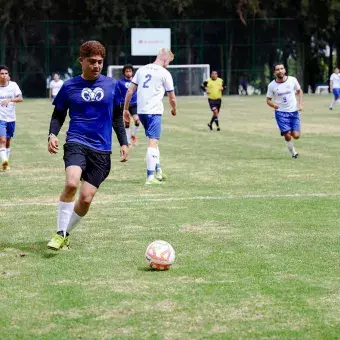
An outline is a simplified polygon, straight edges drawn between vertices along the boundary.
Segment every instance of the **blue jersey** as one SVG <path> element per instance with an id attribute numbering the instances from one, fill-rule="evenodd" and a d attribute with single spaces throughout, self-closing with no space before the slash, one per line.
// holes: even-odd
<path id="1" fill-rule="evenodd" d="M 132 78 L 129 80 L 124 77 L 123 77 L 117 82 L 116 89 L 116 100 L 117 104 L 124 104 L 126 94 L 128 89 L 131 84 Z M 137 105 L 137 92 L 134 92 L 130 102 L 130 105 Z"/>
<path id="2" fill-rule="evenodd" d="M 116 80 L 102 75 L 93 81 L 85 80 L 80 76 L 68 80 L 64 83 L 53 102 L 57 110 L 62 111 L 69 110 L 70 121 L 67 133 L 66 142 L 73 142 L 81 144 L 98 151 L 107 152 L 111 152 L 112 141 L 113 100 L 114 102 Z"/>

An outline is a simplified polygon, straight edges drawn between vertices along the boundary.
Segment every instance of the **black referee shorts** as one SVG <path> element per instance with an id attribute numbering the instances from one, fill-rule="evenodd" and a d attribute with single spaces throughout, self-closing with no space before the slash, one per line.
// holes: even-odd
<path id="1" fill-rule="evenodd" d="M 209 105 L 211 110 L 214 111 L 216 109 L 220 110 L 222 100 L 220 99 L 215 99 L 217 100 L 212 99 L 208 99 Z"/>
<path id="2" fill-rule="evenodd" d="M 137 104 L 132 104 L 134 105 L 130 105 L 128 110 L 129 110 L 131 116 L 136 115 L 137 115 Z M 117 106 L 116 105 L 115 110 L 120 110 L 123 114 L 124 109 L 124 105 L 122 104 Z"/>
<path id="3" fill-rule="evenodd" d="M 106 179 L 110 172 L 111 168 L 111 156 L 109 152 L 100 152 L 87 147 L 81 144 L 75 143 L 65 143 L 64 146 L 64 157 L 65 169 L 70 166 L 79 166 L 82 170 L 82 174 L 81 179 L 89 183 L 98 188 L 105 179 Z"/>

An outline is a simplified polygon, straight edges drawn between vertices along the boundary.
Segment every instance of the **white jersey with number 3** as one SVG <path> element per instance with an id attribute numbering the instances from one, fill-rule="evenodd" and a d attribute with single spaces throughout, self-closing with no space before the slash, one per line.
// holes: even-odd
<path id="1" fill-rule="evenodd" d="M 267 97 L 273 99 L 275 103 L 279 106 L 278 111 L 287 112 L 293 112 L 298 111 L 296 96 L 296 91 L 300 90 L 301 88 L 298 81 L 295 77 L 288 76 L 286 81 L 279 83 L 274 79 L 268 86 Z"/>
<path id="2" fill-rule="evenodd" d="M 138 69 L 135 75 L 131 81 L 138 86 L 137 91 L 137 114 L 163 114 L 164 111 L 163 102 L 162 102 L 165 92 L 170 92 L 174 91 L 173 79 L 169 71 L 163 67 L 159 65 L 152 63 L 153 64 L 148 64 Z"/>

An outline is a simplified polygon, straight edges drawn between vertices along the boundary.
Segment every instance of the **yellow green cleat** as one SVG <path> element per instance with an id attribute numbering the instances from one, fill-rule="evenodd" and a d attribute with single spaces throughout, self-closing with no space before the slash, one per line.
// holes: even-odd
<path id="1" fill-rule="evenodd" d="M 154 178 L 150 180 L 146 180 L 145 185 L 158 185 L 162 184 L 162 181 L 160 181 L 155 178 Z"/>
<path id="2" fill-rule="evenodd" d="M 166 181 L 167 177 L 167 175 L 162 172 L 163 173 L 156 173 L 155 178 L 159 181 Z"/>
<path id="3" fill-rule="evenodd" d="M 63 237 L 57 233 L 53 235 L 47 246 L 51 249 L 54 250 L 59 250 L 65 247 L 69 248 L 69 244 L 70 244 L 69 240 L 69 236 Z"/>

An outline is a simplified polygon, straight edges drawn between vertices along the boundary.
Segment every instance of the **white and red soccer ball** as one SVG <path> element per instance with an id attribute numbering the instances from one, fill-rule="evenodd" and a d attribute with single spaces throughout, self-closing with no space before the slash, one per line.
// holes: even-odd
<path id="1" fill-rule="evenodd" d="M 157 240 L 148 245 L 145 255 L 148 266 L 152 269 L 157 270 L 165 270 L 169 269 L 174 262 L 175 258 L 175 252 L 172 246 L 168 242 L 161 240 Z"/>

